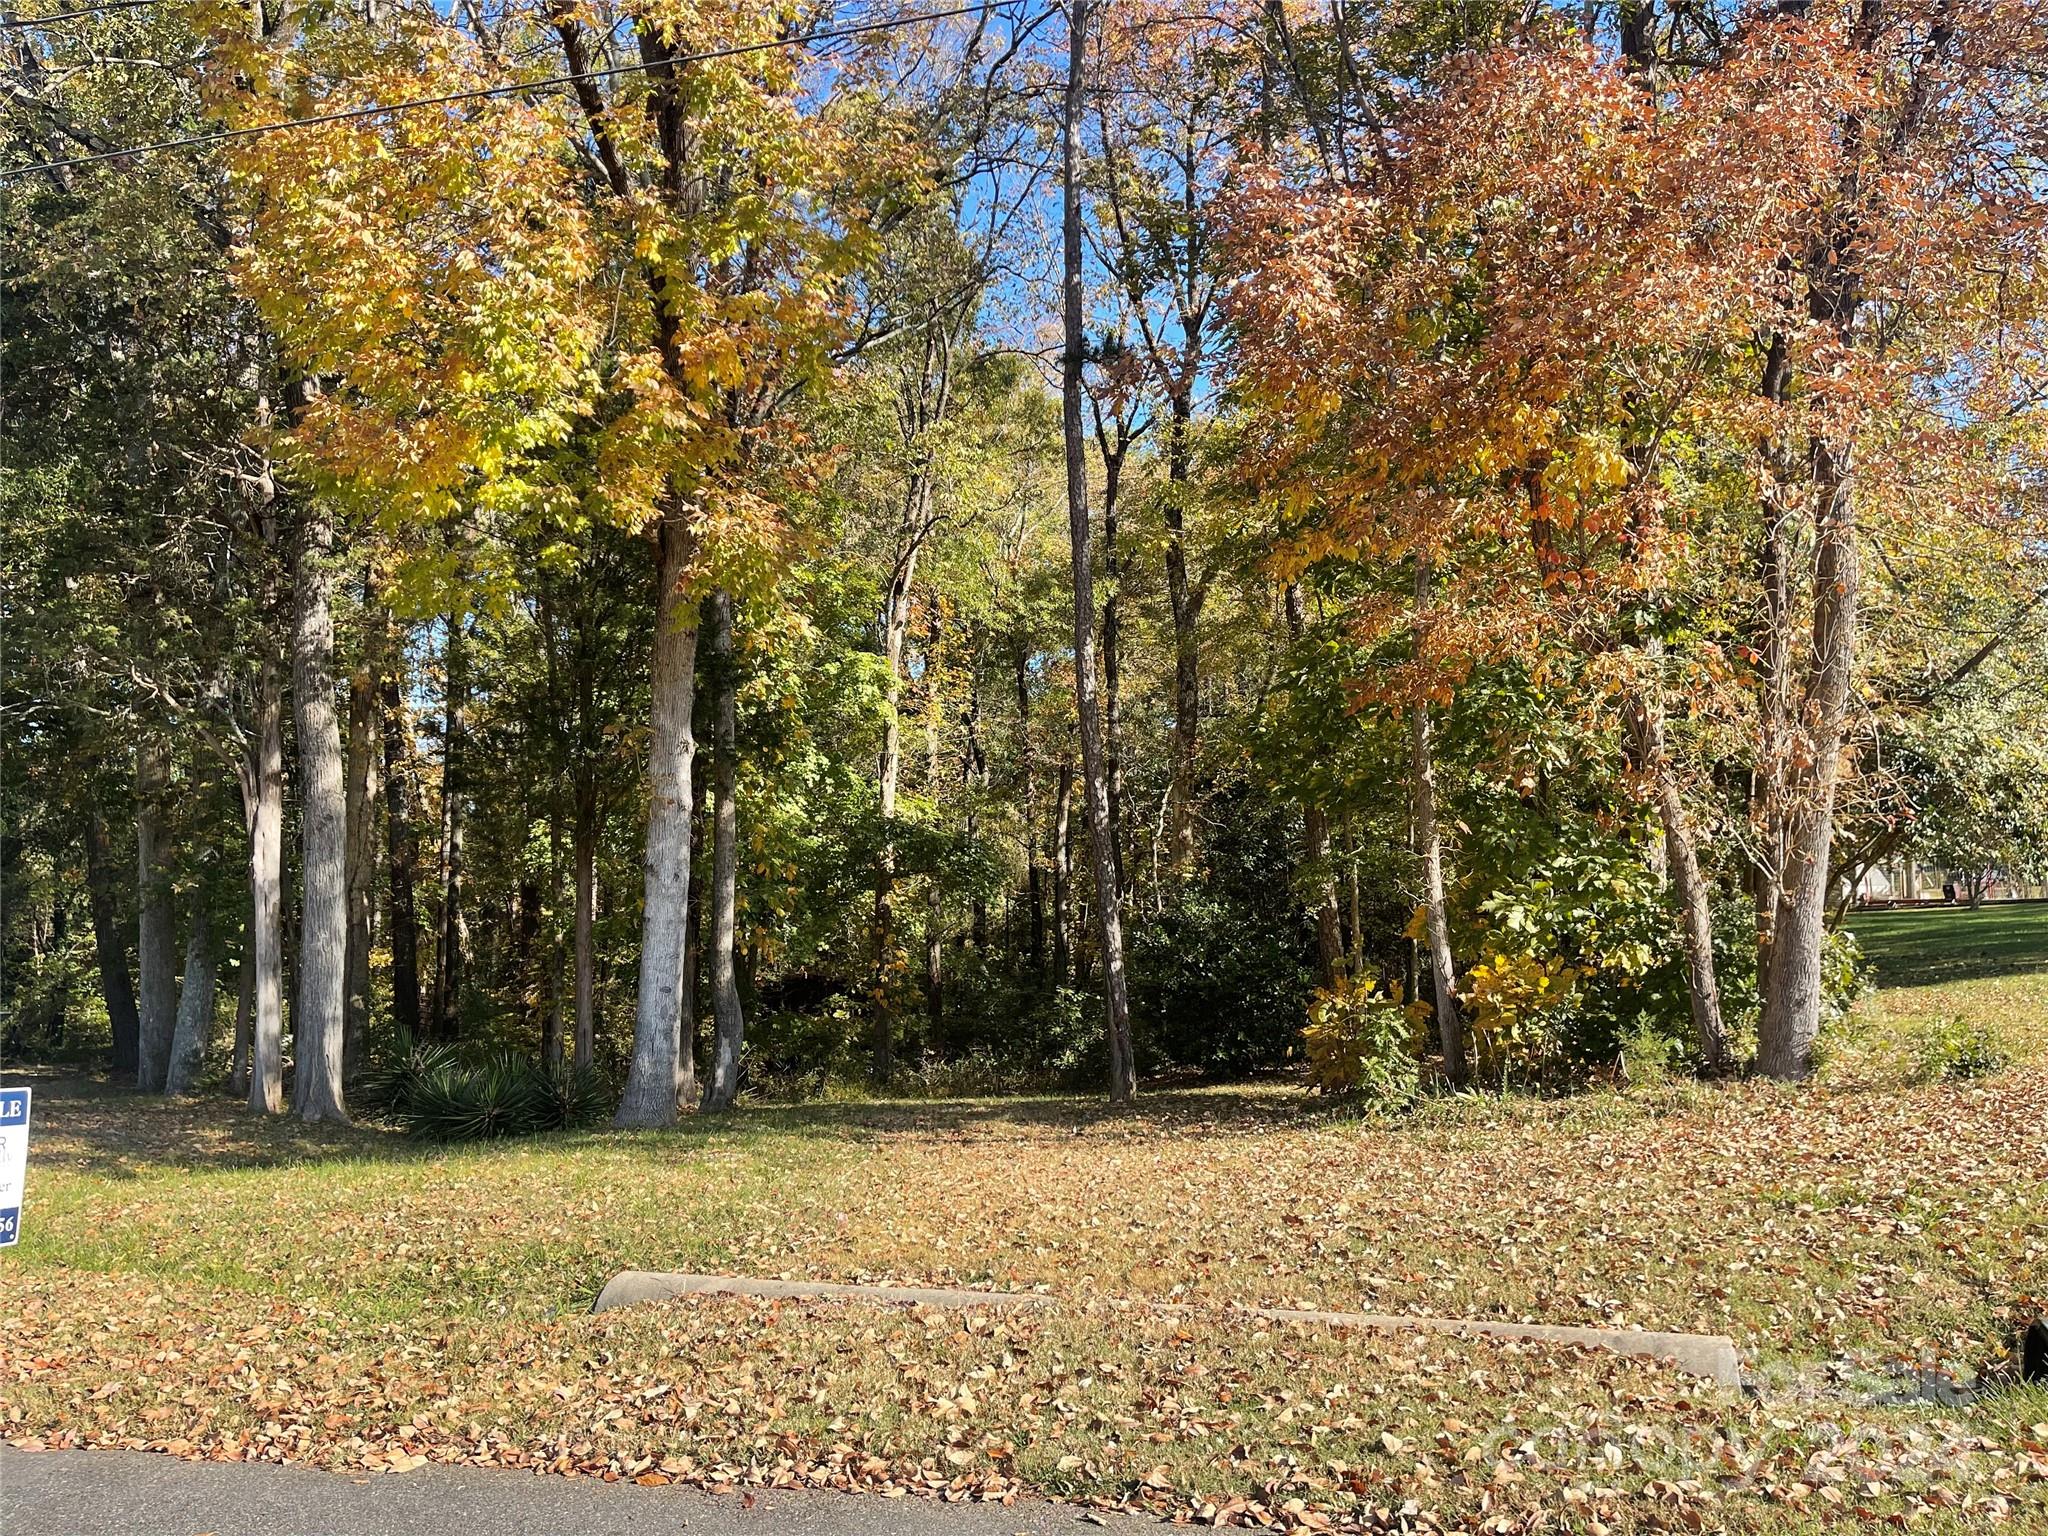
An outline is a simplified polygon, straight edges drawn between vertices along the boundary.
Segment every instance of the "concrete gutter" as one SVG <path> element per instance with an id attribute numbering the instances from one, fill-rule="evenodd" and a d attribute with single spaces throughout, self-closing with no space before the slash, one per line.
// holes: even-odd
<path id="1" fill-rule="evenodd" d="M 1416 1331 L 1508 1339 L 1597 1349 L 1670 1363 L 1691 1374 L 1734 1388 L 1743 1385 L 1741 1362 L 1732 1339 L 1726 1336 L 1278 1308 L 1196 1309 L 1183 1304 L 1139 1302 L 1150 1310 L 1183 1315 L 1202 1310 L 1226 1310 L 1226 1315 L 1381 1332 Z M 626 1270 L 609 1280 L 592 1305 L 592 1313 L 687 1296 L 738 1296 L 772 1299 L 830 1299 L 874 1304 L 959 1309 L 1019 1309 L 1055 1305 L 1058 1298 L 1035 1293 L 838 1284 Z"/>

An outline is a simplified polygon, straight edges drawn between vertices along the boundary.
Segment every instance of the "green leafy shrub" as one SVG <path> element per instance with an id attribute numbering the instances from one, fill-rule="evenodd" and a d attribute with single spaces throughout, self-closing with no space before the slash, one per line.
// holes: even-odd
<path id="1" fill-rule="evenodd" d="M 1580 825 L 1554 841 L 1484 895 L 1461 921 L 1463 952 L 1476 956 L 1463 980 L 1477 1074 L 1486 1081 L 1556 1085 L 1576 1084 L 1617 1061 L 1626 1043 L 1649 1033 L 1678 1043 L 1689 1036 L 1689 1011 L 1675 922 L 1666 897 L 1638 842 Z"/>
<path id="2" fill-rule="evenodd" d="M 1859 941 L 1851 931 L 1839 929 L 1825 933 L 1822 944 L 1820 982 L 1821 1017 L 1823 1026 L 1838 1024 L 1846 1019 L 1855 1004 L 1872 989 L 1871 971 Z"/>
<path id="3" fill-rule="evenodd" d="M 1417 1059 L 1412 1044 L 1412 1026 L 1400 999 L 1376 991 L 1376 979 L 1369 974 L 1340 981 L 1335 988 L 1314 994 L 1303 1036 L 1312 1084 L 1323 1093 L 1355 1095 L 1380 1103 L 1403 1104 L 1414 1098 L 1418 1079 Z"/>
<path id="4" fill-rule="evenodd" d="M 1996 1038 L 1981 1025 L 1972 1024 L 1953 1014 L 1932 1020 L 1916 1041 L 1914 1079 L 1921 1083 L 1966 1081 L 1992 1075 L 2007 1067 L 2009 1059 Z"/>

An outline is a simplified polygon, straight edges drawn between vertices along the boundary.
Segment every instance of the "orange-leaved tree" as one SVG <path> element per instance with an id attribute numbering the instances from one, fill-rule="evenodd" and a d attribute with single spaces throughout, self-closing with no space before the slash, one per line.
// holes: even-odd
<path id="1" fill-rule="evenodd" d="M 1231 210 L 1239 382 L 1248 410 L 1248 470 L 1289 508 L 1295 559 L 1366 554 L 1457 562 L 1461 612 L 1434 611 L 1418 658 L 1505 653 L 1544 628 L 1593 651 L 1620 692 L 1639 764 L 1654 791 L 1679 892 L 1700 1053 L 1712 1065 L 1724 1054 L 1700 862 L 1663 734 L 1666 658 L 1657 614 L 1674 579 L 1709 587 L 1723 613 L 1755 632 L 1756 771 L 1768 926 L 1759 1063 L 1773 1075 L 1803 1076 L 1812 1056 L 1833 798 L 1851 702 L 1859 545 L 1891 520 L 1998 520 L 2029 435 L 2010 426 L 2039 370 L 2039 180 L 2023 174 L 2027 143 L 2040 143 L 2039 91 L 1997 51 L 2041 45 L 2002 8 L 1905 20 L 1868 11 L 1746 17 L 1711 63 L 1681 75 L 1648 57 L 1601 58 L 1579 37 L 1542 31 L 1460 64 L 1402 123 L 1371 182 L 1289 178 L 1278 165 L 1259 169 Z M 1886 442 L 1881 475 L 1857 468 L 1862 448 Z M 1418 700 L 1438 686 L 1442 668 L 1409 679 Z"/>

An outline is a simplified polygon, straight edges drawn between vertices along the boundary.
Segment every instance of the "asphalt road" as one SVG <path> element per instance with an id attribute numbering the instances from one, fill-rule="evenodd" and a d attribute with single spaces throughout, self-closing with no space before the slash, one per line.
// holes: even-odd
<path id="1" fill-rule="evenodd" d="M 7 1536 L 646 1536 L 682 1532 L 697 1536 L 1040 1536 L 1093 1530 L 1074 1507 L 1024 1501 L 1010 1508 L 815 1492 L 756 1492 L 750 1508 L 741 1494 L 715 1495 L 684 1487 L 651 1488 L 474 1468 L 424 1467 L 410 1473 L 359 1476 L 259 1463 L 208 1463 L 138 1452 L 23 1452 L 0 1446 L 0 1532 Z M 1115 1527 L 1130 1532 L 1152 1522 L 1109 1516 Z"/>

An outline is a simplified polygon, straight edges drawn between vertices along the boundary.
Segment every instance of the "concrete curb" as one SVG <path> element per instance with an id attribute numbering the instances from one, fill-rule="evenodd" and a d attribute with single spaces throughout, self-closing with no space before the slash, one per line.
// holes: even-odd
<path id="1" fill-rule="evenodd" d="M 1051 1305 L 1055 1298 L 1038 1294 L 766 1280 L 738 1277 L 625 1270 L 610 1279 L 593 1302 L 592 1314 L 621 1307 L 696 1295 L 740 1296 L 773 1299 L 831 1299 L 890 1305 L 960 1309 L 977 1307 L 1012 1308 Z"/>
<path id="2" fill-rule="evenodd" d="M 1726 1336 L 1277 1308 L 1223 1308 L 1227 1315 L 1382 1332 L 1419 1331 L 1531 1341 L 1605 1350 L 1622 1355 L 1666 1361 L 1691 1374 L 1734 1388 L 1743 1385 L 1741 1362 L 1732 1339 Z M 737 1277 L 625 1270 L 610 1278 L 592 1305 L 592 1313 L 687 1296 L 740 1296 L 773 1299 L 829 1299 L 902 1306 L 1014 1309 L 1054 1305 L 1057 1299 L 1043 1294 L 765 1280 Z M 1151 1310 L 1184 1316 L 1201 1310 L 1181 1304 L 1139 1302 Z"/>

